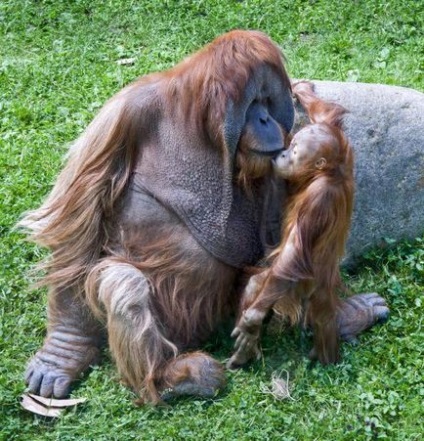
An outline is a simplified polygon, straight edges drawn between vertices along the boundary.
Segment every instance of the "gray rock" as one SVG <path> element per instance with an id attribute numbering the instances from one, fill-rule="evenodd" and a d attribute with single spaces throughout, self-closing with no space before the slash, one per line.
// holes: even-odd
<path id="1" fill-rule="evenodd" d="M 356 190 L 354 214 L 350 236 L 347 247 L 346 261 L 349 262 L 369 248 L 380 244 L 383 238 L 398 240 L 405 238 L 415 238 L 424 232 L 424 94 L 415 90 L 399 87 L 374 84 L 313 81 L 317 93 L 321 98 L 341 104 L 349 111 L 344 120 L 345 131 L 355 151 L 355 168 Z"/>

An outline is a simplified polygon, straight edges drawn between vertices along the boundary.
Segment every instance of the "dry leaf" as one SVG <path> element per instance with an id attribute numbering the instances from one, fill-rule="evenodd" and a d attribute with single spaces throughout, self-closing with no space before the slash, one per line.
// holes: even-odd
<path id="1" fill-rule="evenodd" d="M 289 382 L 283 379 L 276 376 L 273 376 L 271 383 L 272 389 L 271 387 L 271 392 L 274 397 L 281 400 L 289 398 L 291 398 L 290 393 L 289 386 Z"/>
<path id="2" fill-rule="evenodd" d="M 75 406 L 79 404 L 83 403 L 87 400 L 86 398 L 64 399 L 60 399 L 47 398 L 39 396 L 32 394 L 28 394 L 30 397 L 42 404 L 48 407 L 53 407 L 62 408 Z"/>
<path id="3" fill-rule="evenodd" d="M 75 406 L 86 401 L 86 398 L 69 399 L 57 400 L 59 399 L 47 398 L 43 397 L 32 394 L 24 394 L 22 398 L 21 404 L 23 408 L 33 413 L 43 416 L 52 418 L 56 418 L 60 416 L 65 410 L 65 408 Z"/>
<path id="4" fill-rule="evenodd" d="M 25 409 L 33 413 L 46 417 L 56 418 L 60 416 L 64 409 L 57 408 L 53 408 L 45 407 L 36 401 L 28 395 L 23 395 L 22 397 L 21 406 Z"/>
<path id="5" fill-rule="evenodd" d="M 264 393 L 271 394 L 275 398 L 280 400 L 289 399 L 293 400 L 290 394 L 289 374 L 286 371 L 286 379 L 281 378 L 277 373 L 273 373 L 271 381 L 271 390 L 269 387 L 265 386 L 262 387 L 262 392 Z"/>

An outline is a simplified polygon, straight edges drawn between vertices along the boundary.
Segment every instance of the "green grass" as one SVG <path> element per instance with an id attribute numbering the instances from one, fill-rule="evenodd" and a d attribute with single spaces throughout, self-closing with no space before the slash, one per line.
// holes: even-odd
<path id="1" fill-rule="evenodd" d="M 420 440 L 424 432 L 424 328 L 423 324 L 424 250 L 422 239 L 370 253 L 353 272 L 346 275 L 349 286 L 356 292 L 375 290 L 388 299 L 392 312 L 389 322 L 363 335 L 358 346 L 343 345 L 343 363 L 334 367 L 312 366 L 306 359 L 310 339 L 295 329 L 281 335 L 270 333 L 263 341 L 264 359 L 241 371 L 228 374 L 228 387 L 216 400 L 181 400 L 166 408 L 134 407 L 132 392 L 120 385 L 107 351 L 104 363 L 90 372 L 74 391 L 75 396 L 87 396 L 88 402 L 53 422 L 46 421 L 24 411 L 19 407 L 19 398 L 24 389 L 23 374 L 27 360 L 41 344 L 45 332 L 46 300 L 45 291 L 29 291 L 28 270 L 45 254 L 11 230 L 22 212 L 39 205 L 60 168 L 67 144 L 80 133 L 106 99 L 137 76 L 169 67 L 219 34 L 234 28 L 257 28 L 267 32 L 285 51 L 291 77 L 388 83 L 424 90 L 424 3 L 410 0 L 342 1 L 325 0 L 319 1 L 191 1 L 45 1 L 3 0 L 0 4 L 0 236 L 0 358 L 0 440 L 235 440 L 361 440 L 365 439 Z M 289 375 L 292 399 L 279 401 L 267 393 L 273 372 Z M 232 344 L 226 333 L 212 340 L 207 348 L 222 361 L 230 354 Z M 121 66 L 115 62 L 122 58 L 136 58 L 133 66 Z"/>

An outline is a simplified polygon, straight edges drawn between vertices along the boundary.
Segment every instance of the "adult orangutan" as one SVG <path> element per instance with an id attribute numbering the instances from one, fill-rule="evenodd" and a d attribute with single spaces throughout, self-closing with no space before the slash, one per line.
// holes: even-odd
<path id="1" fill-rule="evenodd" d="M 110 348 L 121 376 L 145 401 L 159 402 L 164 394 L 211 396 L 224 384 L 223 370 L 220 364 L 203 352 L 183 352 L 199 346 L 221 320 L 236 308 L 243 267 L 254 265 L 263 255 L 271 165 L 270 158 L 280 152 L 293 122 L 293 107 L 290 83 L 284 68 L 280 51 L 265 34 L 253 31 L 234 31 L 224 35 L 168 71 L 149 75 L 126 87 L 109 101 L 71 149 L 68 161 L 49 197 L 41 207 L 25 217 L 22 224 L 30 230 L 35 241 L 51 249 L 51 258 L 46 265 L 45 283 L 49 286 L 48 331 L 44 344 L 30 362 L 26 376 L 30 391 L 45 396 L 64 397 L 69 391 L 71 382 L 97 360 L 103 332 L 106 328 Z M 365 302 L 358 312 L 345 303 L 339 321 L 354 334 L 376 321 L 372 302 Z"/>
<path id="2" fill-rule="evenodd" d="M 230 367 L 245 363 L 253 355 L 259 352 L 257 344 L 263 319 L 271 309 L 277 310 L 293 324 L 299 323 L 306 308 L 304 319 L 314 330 L 314 348 L 311 354 L 325 364 L 339 361 L 339 332 L 337 324 L 337 307 L 340 301 L 336 292 L 342 288 L 339 267 L 340 261 L 343 256 L 351 219 L 353 204 L 353 152 L 341 128 L 342 117 L 346 110 L 339 105 L 320 100 L 313 92 L 312 83 L 300 82 L 294 86 L 293 91 L 295 96 L 306 110 L 310 119 L 314 124 L 308 125 L 294 135 L 289 147 L 275 159 L 274 167 L 278 175 L 286 180 L 288 187 L 287 213 L 283 225 L 282 242 L 270 256 L 271 264 L 270 268 L 251 278 L 243 296 L 242 304 L 243 312 L 233 333 L 237 339 L 235 344 L 236 352 L 228 363 Z"/>

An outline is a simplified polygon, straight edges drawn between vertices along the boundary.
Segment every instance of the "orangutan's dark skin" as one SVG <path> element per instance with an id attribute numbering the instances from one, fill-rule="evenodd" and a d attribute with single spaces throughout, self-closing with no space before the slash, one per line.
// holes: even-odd
<path id="1" fill-rule="evenodd" d="M 189 394 L 210 398 L 224 385 L 223 367 L 204 352 L 186 352 L 200 345 L 223 319 L 237 310 L 243 270 L 264 257 L 263 232 L 267 227 L 265 212 L 271 174 L 271 157 L 281 152 L 293 123 L 293 108 L 290 83 L 284 68 L 280 51 L 265 34 L 253 31 L 234 31 L 222 36 L 169 71 L 148 75 L 128 86 L 109 101 L 72 148 L 68 161 L 51 194 L 40 208 L 26 216 L 22 224 L 31 231 L 35 241 L 51 250 L 45 282 L 50 288 L 47 338 L 28 366 L 26 378 L 30 391 L 45 396 L 63 397 L 69 393 L 71 382 L 97 360 L 102 339 L 106 329 L 110 348 L 122 379 L 145 401 L 155 403 L 173 395 Z M 356 311 L 341 308 L 340 321 L 352 335 L 375 322 L 372 302 L 365 302 L 359 312 L 366 311 L 363 320 Z"/>

